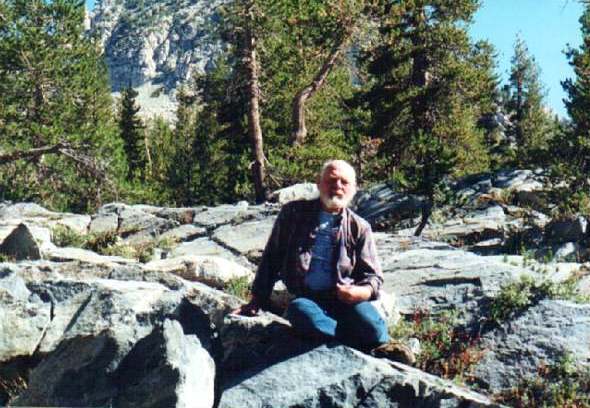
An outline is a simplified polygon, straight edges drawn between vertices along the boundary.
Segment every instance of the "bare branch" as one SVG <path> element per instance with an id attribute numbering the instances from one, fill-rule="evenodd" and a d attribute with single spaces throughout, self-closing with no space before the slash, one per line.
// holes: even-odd
<path id="1" fill-rule="evenodd" d="M 53 154 L 60 153 L 61 150 L 69 147 L 69 144 L 65 142 L 60 142 L 54 145 L 46 146 L 25 150 L 18 150 L 8 153 L 4 154 L 0 154 L 0 165 L 6 164 L 17 160 L 26 159 L 33 159 L 42 156 L 46 154 Z"/>

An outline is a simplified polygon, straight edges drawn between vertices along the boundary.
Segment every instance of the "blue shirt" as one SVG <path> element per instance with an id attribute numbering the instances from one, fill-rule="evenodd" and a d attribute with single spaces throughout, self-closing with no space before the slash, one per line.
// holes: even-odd
<path id="1" fill-rule="evenodd" d="M 312 250 L 312 257 L 309 270 L 305 277 L 305 284 L 307 288 L 315 291 L 332 289 L 335 285 L 335 278 L 333 257 L 336 244 L 336 233 L 338 230 L 337 219 L 337 215 L 326 212 L 321 210 L 319 214 L 319 223 L 315 240 Z"/>

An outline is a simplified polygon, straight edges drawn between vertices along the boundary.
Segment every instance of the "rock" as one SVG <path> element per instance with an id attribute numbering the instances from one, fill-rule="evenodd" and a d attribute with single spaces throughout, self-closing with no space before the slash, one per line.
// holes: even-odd
<path id="1" fill-rule="evenodd" d="M 160 208 L 154 213 L 157 217 L 176 221 L 177 222 L 182 225 L 187 224 L 192 224 L 193 220 L 196 213 L 203 211 L 204 207 L 202 208 Z"/>
<path id="2" fill-rule="evenodd" d="M 0 286 L 0 363 L 6 362 L 18 357 L 27 357 L 33 355 L 42 339 L 46 329 L 50 321 L 50 308 L 48 304 L 45 304 L 38 299 L 24 299 L 14 296 L 8 291 Z"/>
<path id="3" fill-rule="evenodd" d="M 315 183 L 300 183 L 276 191 L 272 193 L 271 198 L 272 200 L 277 202 L 282 205 L 292 201 L 301 200 L 313 200 L 319 198 L 319 191 Z"/>
<path id="4" fill-rule="evenodd" d="M 186 224 L 169 230 L 165 232 L 159 236 L 159 242 L 166 241 L 170 241 L 177 242 L 194 240 L 195 239 L 206 235 L 207 230 L 205 228 L 196 226 L 191 224 Z"/>
<path id="5" fill-rule="evenodd" d="M 577 243 L 573 242 L 568 242 L 558 247 L 554 254 L 553 260 L 558 261 L 569 261 L 573 262 L 577 261 L 580 257 L 580 247 Z"/>
<path id="6" fill-rule="evenodd" d="M 261 221 L 246 222 L 235 226 L 231 225 L 227 225 L 220 227 L 214 231 L 212 239 L 235 251 L 252 259 L 258 260 L 261 256 L 272 230 L 276 217 L 271 217 Z"/>
<path id="7" fill-rule="evenodd" d="M 110 331 L 107 329 L 95 336 L 78 336 L 61 343 L 58 349 L 39 364 L 30 375 L 28 385 L 17 398 L 9 403 L 12 406 L 106 406 L 116 393 L 117 388 L 113 378 L 114 370 L 112 363 L 114 356 L 120 353 L 119 345 Z"/>
<path id="8" fill-rule="evenodd" d="M 374 229 L 379 230 L 390 225 L 394 225 L 400 222 L 400 220 L 416 217 L 420 215 L 423 203 L 423 198 L 396 192 L 391 185 L 383 184 L 379 184 L 366 191 L 360 192 L 354 197 L 352 209 L 359 215 L 367 220 Z"/>
<path id="9" fill-rule="evenodd" d="M 454 249 L 436 249 L 420 248 L 421 240 L 412 241 L 416 248 L 399 251 L 395 245 L 378 240 L 377 245 L 384 273 L 384 290 L 396 295 L 399 309 L 402 314 L 411 314 L 418 310 L 426 309 L 433 313 L 449 310 L 457 310 L 462 312 L 467 323 L 477 321 L 481 315 L 481 307 L 497 294 L 502 284 L 517 278 L 524 273 L 535 274 L 530 270 L 526 270 L 520 265 L 512 265 L 497 258 L 482 257 L 465 251 Z"/>
<path id="10" fill-rule="evenodd" d="M 63 214 L 61 218 L 57 220 L 53 220 L 48 222 L 48 226 L 52 228 L 58 225 L 68 228 L 76 233 L 80 235 L 84 235 L 88 233 L 88 229 L 91 222 L 91 218 L 89 215 L 67 214 Z"/>
<path id="11" fill-rule="evenodd" d="M 116 233 L 118 229 L 119 222 L 119 218 L 117 214 L 99 214 L 93 216 L 89 228 L 89 232 L 92 234 L 98 235 L 110 233 Z"/>
<path id="12" fill-rule="evenodd" d="M 50 217 L 55 214 L 41 206 L 37 204 L 33 203 L 17 203 L 0 208 L 0 219 L 12 219 L 35 218 L 39 217 L 44 218 Z"/>
<path id="13" fill-rule="evenodd" d="M 57 262 L 62 262 L 77 261 L 82 263 L 86 263 L 110 266 L 113 267 L 119 264 L 128 264 L 136 261 L 135 260 L 116 256 L 107 256 L 98 254 L 92 251 L 79 248 L 65 247 L 63 248 L 55 248 L 48 251 L 43 255 L 49 260 Z"/>
<path id="14" fill-rule="evenodd" d="M 202 347 L 196 335 L 184 335 L 181 325 L 177 321 L 166 319 L 162 328 L 156 328 L 153 333 L 139 341 L 122 362 L 116 374 L 118 391 L 113 402 L 113 406 L 138 407 L 184 407 L 209 408 L 213 406 L 214 398 L 215 364 L 208 352 Z"/>
<path id="15" fill-rule="evenodd" d="M 485 388 L 494 393 L 511 388 L 525 378 L 534 378 L 542 365 L 556 364 L 569 352 L 579 364 L 586 364 L 590 357 L 590 305 L 582 305 L 564 301 L 545 300 L 507 322 L 501 327 L 482 336 L 482 348 L 487 351 L 474 370 L 475 377 Z"/>
<path id="16" fill-rule="evenodd" d="M 552 242 L 564 242 L 579 241 L 587 237 L 588 231 L 588 221 L 583 217 L 579 216 L 574 219 L 564 220 L 558 220 L 550 222 L 546 227 L 546 234 L 548 239 Z"/>
<path id="17" fill-rule="evenodd" d="M 145 266 L 146 270 L 152 272 L 159 272 L 172 273 L 190 281 L 197 281 L 205 283 L 218 288 L 222 288 L 231 280 L 244 277 L 249 279 L 253 279 L 253 273 L 248 269 L 224 258 L 212 256 L 205 256 L 185 255 L 185 256 L 149 262 Z"/>
<path id="18" fill-rule="evenodd" d="M 138 104 L 142 107 L 141 114 L 148 116 L 162 116 L 173 119 L 176 105 L 174 90 L 197 73 L 201 73 L 213 67 L 213 61 L 223 51 L 223 46 L 218 39 L 211 36 L 211 25 L 215 26 L 219 20 L 218 7 L 224 2 L 219 0 L 193 2 L 189 1 L 131 4 L 111 0 L 98 2 L 90 18 L 90 33 L 97 36 L 100 44 L 104 46 L 104 53 L 113 91 L 119 92 L 129 86 L 133 86 L 139 91 Z"/>
<path id="19" fill-rule="evenodd" d="M 268 366 L 292 356 L 309 351 L 320 343 L 307 342 L 294 335 L 287 320 L 268 312 L 262 312 L 254 317 L 248 317 L 233 315 L 226 316 L 220 334 L 223 351 L 221 366 L 224 378 L 231 378 L 258 365 Z"/>
<path id="20" fill-rule="evenodd" d="M 195 384 L 194 365 L 204 363 L 198 382 L 200 389 L 209 389 L 211 363 L 209 355 L 218 353 L 211 320 L 203 311 L 183 298 L 181 291 L 172 291 L 159 284 L 146 282 L 129 282 L 97 279 L 90 282 L 61 281 L 57 282 L 49 281 L 29 284 L 31 291 L 51 303 L 55 315 L 39 348 L 47 355 L 30 375 L 29 387 L 17 397 L 12 405 L 92 406 L 109 405 L 119 394 L 131 400 L 141 388 L 132 387 L 147 380 L 148 374 L 144 372 L 134 379 L 129 378 L 124 392 L 119 389 L 118 371 L 121 366 L 128 370 L 130 365 L 122 366 L 122 362 L 141 358 L 134 349 L 139 341 L 152 333 L 168 319 L 177 320 L 182 326 L 183 337 L 179 337 L 179 327 L 171 328 L 170 334 L 164 334 L 166 355 L 169 363 L 168 372 L 177 375 L 176 395 L 185 402 L 187 388 Z M 190 355 L 185 356 L 188 366 L 174 367 L 179 361 L 179 351 L 184 348 Z M 156 354 L 160 348 L 144 358 L 159 361 Z M 197 336 L 207 355 L 201 349 L 193 335 Z"/>
<path id="21" fill-rule="evenodd" d="M 492 402 L 483 396 L 462 389 L 447 382 L 402 365 L 376 359 L 344 346 L 322 346 L 302 354 L 296 355 L 270 366 L 255 368 L 225 384 L 219 407 L 322 407 L 329 406 L 350 407 L 374 407 L 397 406 L 407 407 L 430 406 L 467 406 L 472 407 L 495 406 Z"/>
<path id="22" fill-rule="evenodd" d="M 200 283 L 194 282 L 188 282 L 185 296 L 185 300 L 199 309 L 208 317 L 217 330 L 221 330 L 224 326 L 224 317 L 234 310 L 235 310 L 243 303 L 240 299 Z"/>
<path id="23" fill-rule="evenodd" d="M 253 269 L 252 264 L 243 256 L 239 256 L 208 238 L 199 238 L 192 241 L 182 243 L 177 246 L 168 254 L 168 258 L 182 257 L 187 255 L 204 256 L 214 256 L 223 258 L 232 261 L 250 269 Z"/>
<path id="24" fill-rule="evenodd" d="M 127 243 L 138 245 L 149 243 L 166 231 L 178 226 L 178 222 L 157 217 L 147 213 L 129 208 L 127 208 L 119 213 L 119 225 L 118 234 L 125 239 Z"/>
<path id="25" fill-rule="evenodd" d="M 235 205 L 223 205 L 210 208 L 206 208 L 202 211 L 196 214 L 193 220 L 194 224 L 205 227 L 209 229 L 215 228 L 222 225 L 242 221 L 253 218 L 258 212 L 256 209 L 249 209 L 248 203 L 243 202 Z"/>
<path id="26" fill-rule="evenodd" d="M 0 253 L 17 260 L 32 259 L 41 259 L 40 243 L 35 238 L 29 227 L 21 223 L 6 237 L 0 245 Z"/>

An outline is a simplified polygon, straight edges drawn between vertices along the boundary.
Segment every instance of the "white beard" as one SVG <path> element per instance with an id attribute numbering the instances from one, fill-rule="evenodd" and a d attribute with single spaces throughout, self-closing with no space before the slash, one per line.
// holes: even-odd
<path id="1" fill-rule="evenodd" d="M 325 207 L 331 209 L 342 209 L 348 207 L 349 204 L 353 196 L 345 196 L 341 197 L 335 196 L 321 196 L 321 200 Z"/>

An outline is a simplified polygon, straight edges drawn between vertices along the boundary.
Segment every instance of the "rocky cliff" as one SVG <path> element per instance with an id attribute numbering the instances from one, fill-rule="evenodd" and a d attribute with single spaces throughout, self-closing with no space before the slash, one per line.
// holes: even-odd
<path id="1" fill-rule="evenodd" d="M 319 344 L 292 336 L 288 322 L 269 311 L 251 319 L 227 314 L 242 302 L 235 294 L 250 281 L 280 204 L 252 206 L 244 202 L 216 207 L 167 208 L 116 203 L 105 205 L 94 215 L 54 213 L 32 203 L 0 203 L 0 363 L 0 403 L 16 406 L 225 407 L 474 407 L 499 405 L 494 399 L 568 357 L 570 374 L 585 367 L 590 356 L 590 305 L 539 295 L 503 320 L 490 321 L 490 308 L 503 292 L 501 288 L 525 275 L 538 282 L 574 284 L 579 294 L 588 293 L 587 263 L 556 261 L 541 263 L 526 255 L 501 255 L 504 232 L 528 228 L 526 208 L 488 197 L 507 197 L 502 191 L 531 191 L 541 175 L 520 171 L 467 180 L 455 188 L 463 194 L 464 206 L 440 213 L 426 231 L 427 238 L 414 238 L 402 230 L 375 234 L 385 276 L 386 299 L 396 301 L 379 306 L 398 334 L 427 316 L 457 315 L 450 339 L 435 337 L 448 332 L 440 324 L 420 338 L 422 347 L 418 368 L 371 357 L 339 344 Z M 413 224 L 411 204 L 420 202 L 383 186 L 358 195 L 357 208 L 378 228 L 392 221 Z M 578 218 L 566 228 L 547 221 L 538 231 L 546 242 L 585 242 L 589 232 Z M 469 251 L 494 238 L 495 254 L 485 256 Z M 279 284 L 272 297 L 278 314 L 288 298 Z M 429 369 L 448 377 L 463 366 L 455 383 L 423 371 Z M 464 338 L 466 346 L 454 351 L 444 344 Z M 299 194 L 283 190 L 277 197 L 288 201 Z"/>
<path id="2" fill-rule="evenodd" d="M 217 8 L 225 0 L 188 0 L 174 1 L 152 0 L 103 0 L 96 2 L 95 8 L 89 18 L 89 33 L 98 37 L 104 49 L 113 91 L 116 94 L 126 87 L 133 86 L 139 92 L 138 101 L 142 108 L 142 115 L 149 116 L 157 114 L 172 117 L 175 109 L 175 88 L 191 77 L 192 72 L 204 72 L 222 48 L 220 42 L 211 37 L 212 26 L 218 19 Z"/>

